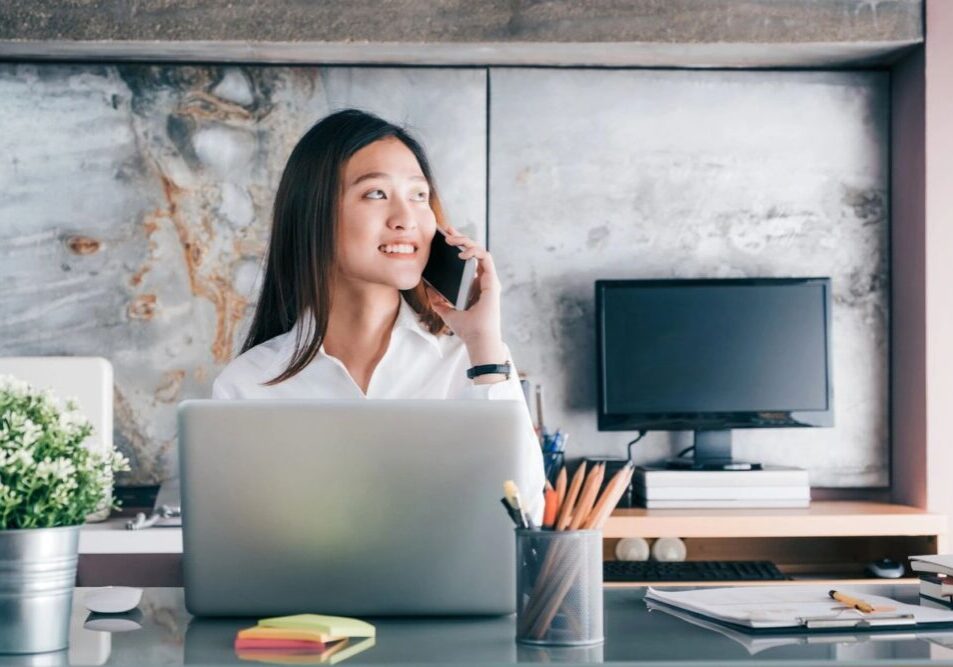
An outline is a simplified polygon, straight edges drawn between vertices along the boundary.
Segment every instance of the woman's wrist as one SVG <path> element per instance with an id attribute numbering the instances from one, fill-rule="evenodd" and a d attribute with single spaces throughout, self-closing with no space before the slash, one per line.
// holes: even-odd
<path id="1" fill-rule="evenodd" d="M 500 337 L 491 337 L 482 339 L 470 340 L 465 342 L 471 366 L 491 364 L 504 364 L 507 360 L 507 352 Z M 476 384 L 488 384 L 502 381 L 506 379 L 505 374 L 493 373 L 478 376 L 472 380 Z"/>
<path id="2" fill-rule="evenodd" d="M 489 338 L 476 339 L 464 341 L 466 346 L 471 366 L 489 364 L 503 364 L 506 360 L 506 349 L 500 337 L 491 337 Z"/>

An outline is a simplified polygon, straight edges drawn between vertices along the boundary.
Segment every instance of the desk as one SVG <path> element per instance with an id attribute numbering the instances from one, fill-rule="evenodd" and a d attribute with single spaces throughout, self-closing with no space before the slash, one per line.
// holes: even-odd
<path id="1" fill-rule="evenodd" d="M 861 501 L 814 501 L 809 508 L 797 509 L 650 510 L 635 508 L 617 508 L 604 529 L 604 554 L 611 559 L 619 538 L 637 536 L 651 539 L 667 535 L 685 538 L 691 560 L 771 560 L 789 575 L 846 580 L 866 577 L 863 568 L 869 562 L 886 556 L 903 563 L 910 554 L 947 552 L 946 516 L 907 506 Z M 182 529 L 169 527 L 132 531 L 125 530 L 126 519 L 115 518 L 103 523 L 84 525 L 80 538 L 79 585 L 181 586 Z"/>
<path id="2" fill-rule="evenodd" d="M 348 665 L 371 664 L 463 664 L 505 665 L 523 662 L 605 663 L 673 666 L 688 664 L 701 665 L 787 663 L 815 665 L 852 664 L 892 665 L 953 664 L 953 631 L 928 639 L 911 635 L 887 638 L 867 634 L 843 635 L 809 644 L 767 645 L 748 648 L 730 638 L 687 623 L 659 611 L 649 612 L 643 602 L 644 589 L 606 590 L 605 609 L 606 643 L 590 648 L 539 649 L 517 645 L 514 640 L 515 617 L 451 619 L 376 619 L 378 634 L 376 646 L 344 662 Z M 182 588 L 152 588 L 146 590 L 142 603 L 142 629 L 113 635 L 82 629 L 87 614 L 80 603 L 85 589 L 78 589 L 74 601 L 70 652 L 59 657 L 47 655 L 42 663 L 23 658 L 0 656 L 0 665 L 57 664 L 90 665 L 168 665 L 199 664 L 212 665 L 255 664 L 238 660 L 231 647 L 236 630 L 255 624 L 249 619 L 192 619 L 184 609 Z M 856 588 L 911 601 L 916 597 L 916 586 L 861 586 Z"/>

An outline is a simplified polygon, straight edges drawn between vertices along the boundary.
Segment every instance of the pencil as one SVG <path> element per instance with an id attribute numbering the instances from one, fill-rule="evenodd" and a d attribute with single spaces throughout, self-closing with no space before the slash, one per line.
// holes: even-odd
<path id="1" fill-rule="evenodd" d="M 577 469 L 561 506 L 556 525 L 556 530 L 565 530 L 570 521 L 576 499 L 579 493 L 586 474 L 586 464 L 583 460 Z"/>
<path id="2" fill-rule="evenodd" d="M 545 497 L 545 505 L 543 521 L 543 527 L 548 528 L 552 528 L 555 523 L 558 508 L 557 501 L 557 494 L 555 490 L 550 487 L 546 489 L 544 493 Z"/>
<path id="3" fill-rule="evenodd" d="M 591 469 L 581 493 L 577 504 L 573 511 L 571 522 L 569 526 L 569 530 L 576 530 L 582 527 L 592 509 L 600 488 L 604 478 L 605 464 L 598 464 Z"/>
<path id="4" fill-rule="evenodd" d="M 562 466 L 557 476 L 556 487 L 555 485 L 557 496 L 557 512 L 562 505 L 565 498 L 567 485 L 567 472 L 565 466 Z"/>
<path id="5" fill-rule="evenodd" d="M 609 482 L 587 518 L 584 527 L 590 529 L 599 529 L 600 525 L 604 520 L 601 515 L 611 513 L 624 493 L 632 476 L 633 464 L 629 462 L 615 473 Z"/>

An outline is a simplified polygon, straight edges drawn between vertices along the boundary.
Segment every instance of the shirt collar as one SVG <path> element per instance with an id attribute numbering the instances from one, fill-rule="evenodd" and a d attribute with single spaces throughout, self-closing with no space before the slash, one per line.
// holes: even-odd
<path id="1" fill-rule="evenodd" d="M 444 356 L 437 336 L 426 329 L 421 321 L 419 316 L 405 299 L 401 296 L 398 315 L 393 329 L 406 329 L 411 331 L 420 336 L 430 344 L 440 357 Z"/>
<path id="2" fill-rule="evenodd" d="M 410 331 L 424 339 L 440 357 L 444 356 L 438 337 L 425 328 L 419 316 L 405 299 L 401 296 L 398 314 L 392 332 L 401 329 Z M 299 334 L 304 339 L 311 335 L 311 331 L 315 321 L 309 314 L 299 318 L 287 335 L 285 346 L 289 351 L 295 346 L 296 338 Z M 324 354 L 323 342 L 319 349 L 320 354 Z"/>

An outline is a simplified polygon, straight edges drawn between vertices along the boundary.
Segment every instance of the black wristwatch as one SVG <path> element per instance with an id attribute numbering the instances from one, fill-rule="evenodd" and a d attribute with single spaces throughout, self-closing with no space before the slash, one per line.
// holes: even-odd
<path id="1" fill-rule="evenodd" d="M 487 364 L 474 366 L 468 369 L 466 374 L 469 379 L 473 379 L 479 376 L 490 374 L 503 374 L 505 379 L 509 379 L 512 373 L 512 367 L 511 362 L 507 361 L 502 364 Z"/>

